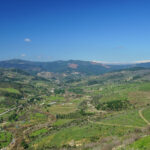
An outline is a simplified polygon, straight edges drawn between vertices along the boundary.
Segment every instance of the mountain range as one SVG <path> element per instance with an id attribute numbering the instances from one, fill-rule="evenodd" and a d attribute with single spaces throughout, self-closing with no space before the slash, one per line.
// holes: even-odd
<path id="1" fill-rule="evenodd" d="M 0 61 L 0 68 L 8 68 L 21 69 L 32 74 L 36 74 L 42 72 L 61 73 L 75 73 L 89 75 L 97 75 L 102 74 L 108 72 L 125 69 L 134 68 L 150 68 L 150 62 L 140 63 L 122 64 L 107 64 L 99 62 L 93 61 L 88 61 L 74 60 L 62 61 L 62 60 L 50 62 L 38 62 L 23 60 L 15 59 L 10 60 Z"/>

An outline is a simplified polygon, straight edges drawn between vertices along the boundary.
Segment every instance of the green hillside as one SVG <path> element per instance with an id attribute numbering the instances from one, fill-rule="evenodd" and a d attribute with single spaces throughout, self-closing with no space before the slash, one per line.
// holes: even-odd
<path id="1" fill-rule="evenodd" d="M 149 113 L 150 97 L 150 69 L 135 68 L 116 71 L 95 76 L 91 75 L 68 74 L 64 75 L 60 73 L 55 75 L 55 77 L 48 78 L 32 75 L 24 71 L 17 69 L 0 69 L 0 147 L 2 148 L 6 147 L 13 150 L 18 149 L 40 150 L 45 149 L 81 149 L 90 150 L 98 149 L 102 150 L 115 148 L 119 150 L 121 146 L 122 149 L 139 148 L 148 150 L 149 144 L 148 137 L 150 133 L 149 127 L 150 123 Z"/>

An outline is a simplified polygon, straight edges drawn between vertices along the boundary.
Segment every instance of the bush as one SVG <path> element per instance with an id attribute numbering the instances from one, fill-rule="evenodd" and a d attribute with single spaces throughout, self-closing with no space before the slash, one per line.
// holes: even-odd
<path id="1" fill-rule="evenodd" d="M 8 119 L 10 120 L 8 121 L 17 121 L 18 120 L 18 116 L 15 112 L 14 114 L 10 115 Z"/>
<path id="2" fill-rule="evenodd" d="M 83 89 L 79 88 L 75 88 L 73 89 L 69 89 L 69 91 L 74 93 L 77 94 L 83 94 L 84 93 Z"/>
<path id="3" fill-rule="evenodd" d="M 64 94 L 65 92 L 65 90 L 63 89 L 55 89 L 54 92 L 56 94 Z"/>
<path id="4" fill-rule="evenodd" d="M 115 101 L 106 102 L 98 104 L 96 107 L 99 111 L 99 109 L 106 110 L 110 110 L 117 111 L 122 110 L 128 108 L 129 104 L 129 101 L 127 100 L 113 100 Z"/>
<path id="5" fill-rule="evenodd" d="M 21 144 L 25 150 L 26 149 L 29 147 L 27 143 L 26 143 L 24 139 Z"/>
<path id="6" fill-rule="evenodd" d="M 1 116 L 0 121 L 0 123 L 3 123 L 3 118 Z"/>

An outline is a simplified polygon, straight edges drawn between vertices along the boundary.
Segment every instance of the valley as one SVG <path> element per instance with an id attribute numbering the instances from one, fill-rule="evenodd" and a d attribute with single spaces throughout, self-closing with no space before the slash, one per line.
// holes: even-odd
<path id="1" fill-rule="evenodd" d="M 76 67 L 68 72 L 59 73 L 51 72 L 51 76 L 45 76 L 41 76 L 41 72 L 35 73 L 15 67 L 17 68 L 1 68 L 0 71 L 0 149 L 17 150 L 22 150 L 26 149 L 31 150 L 47 150 L 51 149 L 54 150 L 72 150 L 76 149 L 83 150 L 117 150 L 138 149 L 142 150 L 149 149 L 150 123 L 150 69 L 138 67 L 115 70 L 99 74 L 90 75 L 85 73 L 76 73 Z"/>

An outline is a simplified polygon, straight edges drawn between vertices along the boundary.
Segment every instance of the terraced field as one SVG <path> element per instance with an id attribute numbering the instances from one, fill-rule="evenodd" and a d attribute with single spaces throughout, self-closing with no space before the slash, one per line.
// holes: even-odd
<path id="1" fill-rule="evenodd" d="M 107 118 L 100 121 L 101 123 L 116 124 L 123 126 L 127 126 L 126 125 L 128 126 L 143 127 L 147 125 L 143 119 L 139 116 L 139 112 L 138 111 L 140 110 L 130 110 L 127 112 L 122 112 L 116 115 L 108 117 Z"/>
<path id="2" fill-rule="evenodd" d="M 133 129 L 126 128 L 122 127 L 111 127 L 103 125 L 98 125 L 94 123 L 89 123 L 88 125 L 72 127 L 59 131 L 56 133 L 46 137 L 43 137 L 41 141 L 40 142 L 38 141 L 33 144 L 33 147 L 39 149 L 43 148 L 46 149 L 53 147 L 57 147 L 58 148 L 64 145 L 77 146 L 81 146 L 92 141 L 94 142 L 95 141 L 99 140 L 103 137 L 104 139 L 104 137 L 116 135 L 121 136 L 125 134 L 129 134 L 127 133 L 133 130 Z"/>
<path id="3" fill-rule="evenodd" d="M 55 79 L 49 79 L 37 78 L 36 76 L 24 75 L 15 72 L 15 76 L 13 81 L 4 83 L 1 80 L 0 89 L 0 112 L 2 113 L 6 110 L 12 110 L 0 116 L 0 136 L 1 148 L 5 147 L 14 150 L 18 149 L 21 150 L 25 149 L 34 150 L 67 149 L 72 150 L 76 149 L 89 150 L 93 150 L 98 149 L 98 150 L 118 148 L 122 145 L 122 149 L 139 148 L 148 150 L 148 145 L 150 132 L 149 128 L 150 116 L 150 98 L 149 89 L 150 81 L 143 81 L 143 75 L 141 80 L 139 77 L 134 80 L 130 76 L 136 73 L 126 73 L 126 70 L 124 74 L 121 78 L 112 77 L 113 75 L 120 76 L 120 72 L 108 73 L 100 76 L 82 77 L 77 77 L 83 79 L 72 82 L 68 82 L 66 78 L 62 76 Z M 6 72 L 6 74 L 13 74 L 10 70 L 10 72 Z"/>

